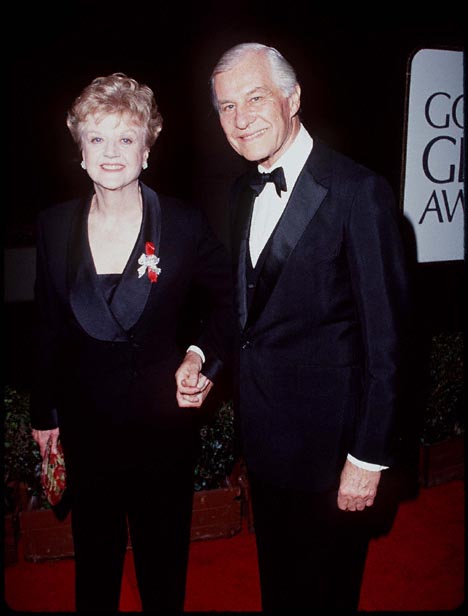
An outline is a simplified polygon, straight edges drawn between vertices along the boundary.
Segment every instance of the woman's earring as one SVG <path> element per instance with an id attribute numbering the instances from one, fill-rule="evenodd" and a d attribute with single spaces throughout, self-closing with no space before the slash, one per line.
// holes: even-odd
<path id="1" fill-rule="evenodd" d="M 82 160 L 81 163 L 81 168 L 85 170 L 86 170 L 86 164 L 84 160 Z"/>
<path id="2" fill-rule="evenodd" d="M 145 170 L 148 168 L 148 164 L 147 161 L 144 161 L 142 165 L 142 169 Z"/>

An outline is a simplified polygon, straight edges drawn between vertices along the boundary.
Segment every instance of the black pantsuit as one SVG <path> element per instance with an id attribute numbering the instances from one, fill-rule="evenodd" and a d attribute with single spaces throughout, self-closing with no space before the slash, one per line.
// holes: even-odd
<path id="1" fill-rule="evenodd" d="M 40 431 L 60 427 L 72 504 L 72 516 L 76 558 L 77 608 L 98 613 L 117 610 L 128 523 L 133 546 L 137 578 L 144 610 L 154 613 L 158 610 L 182 610 L 193 494 L 193 477 L 200 416 L 196 410 L 178 408 L 175 375 L 189 343 L 198 345 L 205 354 L 203 373 L 214 382 L 224 365 L 232 313 L 231 278 L 227 255 L 199 209 L 175 199 L 160 196 L 141 183 L 143 218 L 138 238 L 122 275 L 103 278 L 96 273 L 87 237 L 87 220 L 92 196 L 61 204 L 42 212 L 38 220 L 36 298 L 38 321 L 36 380 L 32 398 L 32 426 Z M 203 322 L 190 340 L 184 340 L 181 329 L 193 288 L 197 288 L 204 301 Z M 153 245 L 161 271 L 156 282 L 138 271 L 149 242 Z"/>
<path id="2" fill-rule="evenodd" d="M 108 609 L 117 610 L 125 555 L 127 547 L 127 528 L 130 536 L 137 579 L 143 611 L 150 613 L 164 613 L 183 610 L 191 520 L 191 510 L 193 494 L 193 470 L 196 457 L 195 436 L 177 431 L 166 431 L 163 437 L 155 435 L 147 464 L 125 469 L 115 473 L 111 471 L 81 483 L 75 487 L 72 519 L 75 548 L 77 610 L 95 613 Z"/>

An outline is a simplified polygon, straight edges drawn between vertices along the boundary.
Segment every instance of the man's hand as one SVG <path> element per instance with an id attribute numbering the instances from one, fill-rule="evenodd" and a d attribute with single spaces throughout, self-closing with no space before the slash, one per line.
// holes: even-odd
<path id="1" fill-rule="evenodd" d="M 213 385 L 209 379 L 201 373 L 202 365 L 201 357 L 196 353 L 192 351 L 188 351 L 183 361 L 175 374 L 177 389 L 176 397 L 179 407 L 184 408 L 200 408 Z"/>
<path id="2" fill-rule="evenodd" d="M 35 441 L 38 445 L 40 450 L 41 457 L 44 458 L 49 440 L 51 441 L 51 453 L 57 453 L 57 443 L 59 436 L 59 427 L 51 430 L 32 430 L 32 436 Z"/>
<path id="3" fill-rule="evenodd" d="M 370 471 L 359 467 L 346 459 L 341 475 L 337 501 L 339 509 L 346 511 L 361 511 L 373 505 L 381 475 L 381 471 Z"/>

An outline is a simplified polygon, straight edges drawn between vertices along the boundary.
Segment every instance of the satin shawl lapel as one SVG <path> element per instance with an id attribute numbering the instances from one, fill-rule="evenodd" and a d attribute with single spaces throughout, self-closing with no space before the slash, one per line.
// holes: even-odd
<path id="1" fill-rule="evenodd" d="M 138 278 L 138 258 L 145 250 L 145 241 L 153 241 L 157 255 L 160 242 L 160 204 L 155 192 L 141 184 L 143 203 L 143 219 L 139 235 L 125 268 L 110 305 L 105 300 L 94 265 L 88 239 L 87 222 L 91 198 L 83 202 L 83 206 L 79 208 L 72 228 L 72 236 L 70 244 L 69 267 L 70 301 L 72 309 L 78 322 L 89 335 L 100 340 L 117 341 L 124 341 L 128 339 L 127 332 L 139 319 L 144 309 L 153 283 L 145 276 Z"/>
<path id="2" fill-rule="evenodd" d="M 155 245 L 155 254 L 159 256 L 161 229 L 161 215 L 159 199 L 154 191 L 141 184 L 143 203 L 143 219 L 140 234 L 124 271 L 122 279 L 114 294 L 110 307 L 116 319 L 125 330 L 129 330 L 139 319 L 145 307 L 150 292 L 156 283 L 152 283 L 146 274 L 138 279 L 138 259 L 145 250 L 145 243 L 149 241 Z"/>
<path id="3" fill-rule="evenodd" d="M 248 245 L 251 219 L 255 194 L 251 188 L 246 185 L 241 191 L 233 224 L 232 234 L 233 258 L 237 267 L 236 280 L 236 288 L 237 292 L 235 297 L 237 313 L 240 324 L 244 328 L 247 318 L 246 268 L 246 261 L 248 253 Z"/>
<path id="4" fill-rule="evenodd" d="M 316 144 L 306 164 L 297 181 L 285 210 L 266 247 L 266 253 L 262 269 L 258 278 L 257 283 L 247 319 L 246 328 L 252 325 L 258 318 L 269 299 L 274 289 L 285 263 L 326 196 L 328 189 L 313 177 L 322 177 L 328 174 L 323 167 L 320 155 L 322 149 L 320 145 Z"/>

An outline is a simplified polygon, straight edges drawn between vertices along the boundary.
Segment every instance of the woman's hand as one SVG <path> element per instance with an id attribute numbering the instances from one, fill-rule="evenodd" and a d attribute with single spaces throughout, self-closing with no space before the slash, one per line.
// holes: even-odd
<path id="1" fill-rule="evenodd" d="M 49 439 L 51 443 L 51 453 L 57 453 L 57 443 L 59 436 L 59 427 L 51 430 L 32 430 L 32 436 L 35 441 L 38 445 L 40 450 L 41 457 L 44 459 L 46 452 Z"/>
<path id="2" fill-rule="evenodd" d="M 212 387 L 214 383 L 201 373 L 202 365 L 202 361 L 199 355 L 193 351 L 189 351 L 175 374 L 177 389 L 176 397 L 179 407 L 184 408 L 200 408 Z"/>

